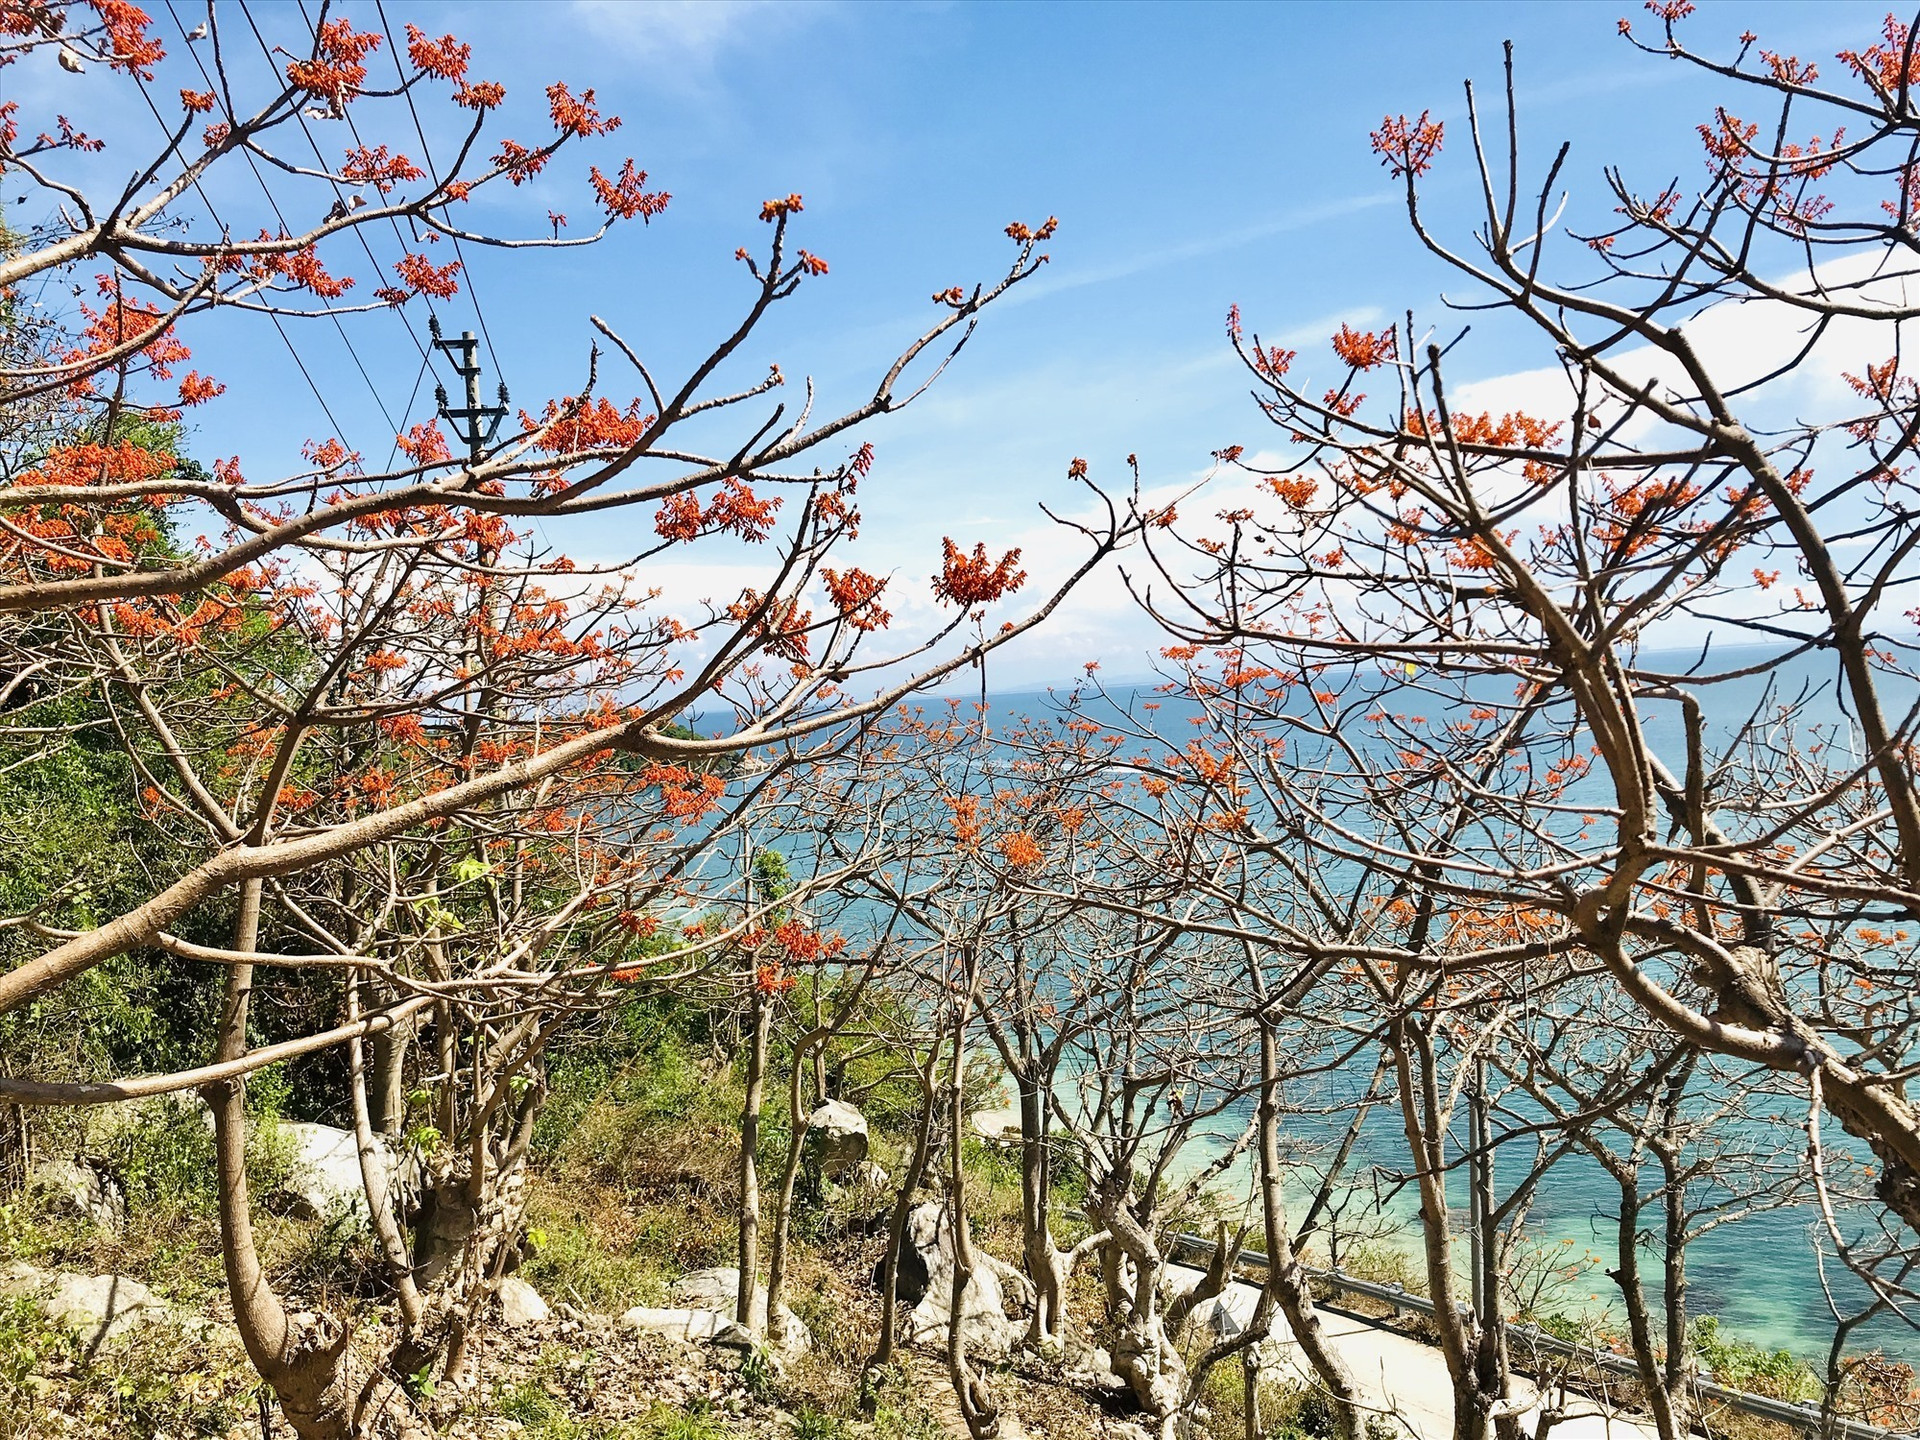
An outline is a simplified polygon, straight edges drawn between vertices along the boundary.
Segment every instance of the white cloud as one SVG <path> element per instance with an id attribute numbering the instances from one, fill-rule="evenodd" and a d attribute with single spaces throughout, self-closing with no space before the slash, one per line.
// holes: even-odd
<path id="1" fill-rule="evenodd" d="M 1037 301 L 1057 293 L 1088 286 L 1104 284 L 1184 261 L 1225 252 L 1282 234 L 1293 232 L 1400 202 L 1400 196 L 1391 190 L 1296 208 L 1279 217 L 1232 230 L 1203 235 L 1189 241 L 1129 255 L 1102 264 L 1082 265 L 1070 271 L 1052 272 L 1022 285 L 1003 302 L 1008 308 Z"/>
<path id="2" fill-rule="evenodd" d="M 814 23 L 831 12 L 831 6 L 785 4 L 770 0 L 573 0 L 572 10 L 584 28 L 603 41 L 619 47 L 647 65 L 651 83 L 672 89 L 703 90 L 713 81 L 717 65 L 729 52 L 772 44 L 798 28 Z"/>

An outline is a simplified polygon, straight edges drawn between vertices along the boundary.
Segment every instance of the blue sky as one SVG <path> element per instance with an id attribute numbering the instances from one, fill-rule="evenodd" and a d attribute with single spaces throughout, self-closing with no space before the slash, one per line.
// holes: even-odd
<path id="1" fill-rule="evenodd" d="M 931 291 L 992 276 L 1010 254 L 1006 222 L 1061 217 L 1049 271 L 991 314 L 959 363 L 917 407 L 871 428 L 880 463 L 863 496 L 869 524 L 851 560 L 897 574 L 901 600 L 924 594 L 942 536 L 1027 546 L 1037 581 L 1067 558 L 1034 509 L 1040 499 L 1074 505 L 1064 471 L 1074 455 L 1117 484 L 1132 451 L 1153 486 L 1188 484 L 1223 444 L 1269 444 L 1225 345 L 1221 320 L 1233 301 L 1266 336 L 1317 348 L 1342 319 L 1379 322 L 1411 305 L 1430 312 L 1446 278 L 1417 249 L 1366 138 L 1385 112 L 1433 110 L 1458 125 L 1462 78 L 1497 84 L 1502 39 L 1516 42 L 1527 159 L 1537 166 L 1571 138 L 1572 217 L 1597 213 L 1599 167 L 1615 162 L 1650 187 L 1700 174 L 1692 128 L 1718 97 L 1695 71 L 1636 53 L 1614 35 L 1624 5 L 1001 5 L 509 3 L 416 6 L 389 0 L 387 15 L 472 41 L 475 75 L 505 81 L 510 99 L 500 134 L 543 134 L 542 86 L 554 78 L 594 88 L 625 129 L 487 208 L 490 225 L 540 234 L 548 207 L 587 216 L 584 167 L 632 154 L 675 199 L 664 217 L 581 252 L 470 254 L 473 288 L 517 404 L 576 389 L 599 312 L 671 374 L 722 332 L 746 294 L 733 248 L 760 241 L 759 202 L 797 190 L 807 198 L 798 240 L 833 266 L 783 311 L 741 365 L 744 376 L 777 359 L 790 376 L 815 375 L 827 406 L 852 403 L 932 313 Z M 293 466 L 300 441 L 333 432 L 272 330 L 251 321 L 202 330 L 198 356 L 233 388 L 198 416 L 203 454 L 242 454 L 252 474 Z M 1156 637 L 1105 584 L 998 669 L 1007 688 L 1068 678 L 1089 658 L 1115 676 L 1141 672 Z M 1705 47 L 1751 27 L 1774 47 L 1824 59 L 1878 31 L 1880 8 L 1828 5 L 1704 5 L 1689 31 Z M 349 443 L 383 460 L 392 432 L 330 324 L 310 321 L 296 336 Z M 396 417 L 420 368 L 405 313 L 349 319 L 355 349 Z M 1485 377 L 1538 366 L 1547 358 L 1493 325 L 1462 364 Z M 21 99 L 63 109 L 96 77 L 67 77 L 48 65 L 20 75 Z M 669 593 L 730 595 L 739 557 L 715 554 L 710 574 L 681 567 Z M 603 523 L 552 537 L 583 559 L 618 555 L 622 537 Z M 1430 194 L 1464 239 L 1465 173 L 1443 163 Z M 261 192 L 243 171 L 214 196 L 236 216 L 263 211 Z M 295 43 L 300 12 L 280 4 L 255 7 L 268 39 Z M 475 322 L 466 296 L 443 308 L 454 329 Z M 129 133 L 151 144 L 152 118 L 128 108 Z M 124 176 L 127 150 L 116 143 L 101 172 Z M 344 13 L 376 26 L 372 4 L 351 0 Z M 638 389 L 609 368 L 608 391 Z M 162 94 L 189 81 L 168 66 Z"/>

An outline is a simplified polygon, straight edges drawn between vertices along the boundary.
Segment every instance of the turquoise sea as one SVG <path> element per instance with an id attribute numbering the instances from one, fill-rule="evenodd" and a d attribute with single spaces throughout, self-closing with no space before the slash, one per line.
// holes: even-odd
<path id="1" fill-rule="evenodd" d="M 1827 1287 L 1844 1312 L 1858 1308 L 1868 1291 L 1836 1261 L 1816 1211 L 1803 1203 L 1744 1216 L 1698 1238 L 1688 1250 L 1689 1308 L 1693 1314 L 1719 1316 L 1724 1330 L 1770 1348 L 1784 1348 L 1822 1366 L 1834 1329 Z M 1560 1292 L 1564 1310 L 1605 1308 L 1614 1291 L 1605 1271 L 1612 1262 L 1618 1191 L 1611 1179 L 1590 1158 L 1570 1153 L 1555 1165 L 1539 1188 L 1529 1220 L 1533 1240 L 1563 1259 L 1593 1256 L 1598 1260 Z M 1403 1227 L 1398 1243 L 1414 1254 L 1416 1204 L 1409 1185 L 1395 1190 L 1392 1181 L 1410 1169 L 1396 1111 L 1390 1103 L 1375 1107 L 1362 1132 L 1354 1158 L 1347 1225 L 1378 1206 L 1375 1221 Z M 1777 698 L 1800 700 L 1799 723 L 1844 724 L 1832 691 L 1830 670 L 1813 660 L 1795 664 Z M 1167 738 L 1181 734 L 1184 717 L 1175 702 L 1144 687 L 1116 687 L 1081 702 L 1084 715 L 1108 724 L 1115 708 L 1163 700 L 1154 717 Z M 1848 1350 L 1880 1349 L 1895 1358 L 1920 1363 L 1920 1334 L 1896 1316 L 1881 1316 L 1854 1331 Z M 1766 698 L 1758 681 L 1716 688 L 1706 708 L 1708 724 L 1743 722 Z M 1304 1154 L 1324 1149 L 1346 1128 L 1344 1114 L 1305 1114 L 1289 1120 L 1289 1141 Z M 990 696 L 990 723 L 999 729 L 1024 716 L 1045 716 L 1057 697 L 1033 693 Z M 1804 1152 L 1803 1113 L 1782 1096 L 1774 1135 L 1753 1137 L 1788 1158 Z M 1677 704 L 1648 716 L 1653 743 L 1679 755 L 1680 721 Z M 1244 1105 L 1211 1121 L 1212 1136 L 1195 1150 L 1225 1146 L 1246 1120 Z M 1372 1069 L 1371 1056 L 1356 1060 L 1326 1084 L 1359 1093 Z M 1496 1164 L 1496 1178 L 1525 1166 L 1533 1148 L 1530 1140 Z M 1641 1266 L 1650 1290 L 1658 1286 L 1658 1253 L 1643 1248 Z M 1660 669 L 1681 669 L 1693 654 L 1642 657 Z M 1293 1097 L 1306 1109 L 1321 1110 L 1337 1097 L 1326 1093 Z M 1839 1150 L 1848 1143 L 1829 1122 L 1827 1140 Z M 1910 704 L 1915 696 L 1909 688 L 1891 698 Z M 1716 669 L 1738 658 L 1721 653 Z M 1222 1186 L 1245 1185 L 1230 1174 Z"/>

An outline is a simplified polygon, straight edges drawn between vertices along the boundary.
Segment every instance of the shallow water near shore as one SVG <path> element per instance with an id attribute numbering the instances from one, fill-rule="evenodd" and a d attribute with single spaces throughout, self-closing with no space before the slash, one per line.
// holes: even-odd
<path id="1" fill-rule="evenodd" d="M 1724 1332 L 1770 1349 L 1786 1349 L 1820 1370 L 1832 1341 L 1836 1304 L 1843 1315 L 1860 1310 L 1872 1296 L 1840 1260 L 1814 1206 L 1798 1204 L 1748 1214 L 1697 1237 L 1687 1249 L 1688 1309 L 1693 1317 L 1717 1316 Z M 1530 1208 L 1527 1229 L 1535 1249 L 1563 1267 L 1586 1258 L 1578 1277 L 1559 1286 L 1549 1307 L 1569 1316 L 1618 1313 L 1616 1286 L 1606 1273 L 1616 1261 L 1618 1188 L 1596 1161 L 1575 1152 L 1560 1159 L 1546 1175 Z M 1344 1225 L 1357 1228 L 1370 1211 L 1370 1223 L 1398 1231 L 1391 1242 L 1419 1266 L 1417 1206 L 1410 1183 L 1397 1184 L 1410 1167 L 1396 1112 L 1389 1103 L 1370 1115 L 1354 1152 Z M 1846 1341 L 1849 1354 L 1878 1348 L 1896 1360 L 1920 1364 L 1920 1333 L 1896 1315 L 1883 1314 L 1857 1327 Z M 1185 712 L 1176 699 L 1142 688 L 1118 687 L 1078 702 L 1079 713 L 1102 724 L 1144 700 L 1154 701 L 1166 734 L 1178 729 Z M 1348 1119 L 1322 1097 L 1286 1120 L 1286 1142 L 1300 1153 L 1333 1149 Z M 1787 688 L 1801 687 L 1801 722 L 1845 726 L 1823 663 L 1808 659 L 1789 668 Z M 1245 1100 L 1212 1120 L 1209 1134 L 1195 1141 L 1181 1167 L 1188 1175 L 1226 1147 L 1244 1126 L 1252 1103 Z M 1806 1149 L 1792 1105 L 1769 1105 L 1775 1113 L 1754 1123 L 1769 1132 L 1767 1148 L 1788 1164 Z M 1044 694 L 989 696 L 988 723 L 997 728 L 1054 710 L 1058 696 Z M 1738 686 L 1724 686 L 1709 714 L 1745 719 L 1762 697 L 1757 680 L 1750 696 Z M 1678 705 L 1650 710 L 1645 726 L 1656 747 L 1679 741 Z M 1644 1239 L 1640 1262 L 1650 1302 L 1658 1304 L 1659 1254 Z M 1250 1174 L 1245 1158 L 1215 1186 L 1224 1193 L 1249 1194 Z M 1831 1156 L 1865 1155 L 1831 1125 L 1825 1138 Z M 1465 1223 L 1465 1180 L 1456 1174 L 1448 1188 L 1459 1193 L 1455 1224 Z M 1495 1158 L 1496 1179 L 1525 1167 L 1517 1155 Z M 1289 1194 L 1297 1224 L 1307 1196 Z M 1894 681 L 1889 698 L 1916 698 Z M 1859 1221 L 1842 1216 L 1843 1231 L 1851 1237 Z M 1667 657 L 1681 670 L 1695 653 Z M 1358 1094 L 1365 1076 L 1347 1079 L 1349 1091 Z"/>

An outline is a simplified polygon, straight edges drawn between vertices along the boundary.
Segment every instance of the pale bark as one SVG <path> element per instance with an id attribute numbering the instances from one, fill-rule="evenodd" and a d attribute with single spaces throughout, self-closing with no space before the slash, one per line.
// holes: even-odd
<path id="1" fill-rule="evenodd" d="M 1280 1069 L 1277 1042 L 1272 1022 L 1263 1011 L 1260 1027 L 1262 1079 L 1258 1112 L 1261 1207 L 1268 1261 L 1267 1290 L 1285 1318 L 1290 1330 L 1328 1398 L 1338 1440 L 1352 1440 L 1362 1432 L 1356 1388 L 1348 1368 L 1333 1348 L 1314 1303 L 1310 1279 L 1298 1257 L 1286 1218 L 1283 1175 L 1279 1150 Z"/>
<path id="2" fill-rule="evenodd" d="M 899 1263 L 909 1218 L 931 1154 L 937 1110 L 935 1076 L 941 1045 L 931 1044 L 924 1065 L 916 1064 L 916 1075 L 922 1089 L 923 1103 L 913 1149 L 890 1216 L 886 1250 L 881 1264 L 879 1330 L 875 1350 L 865 1368 L 870 1372 L 891 1363 L 896 1341 Z"/>
<path id="3" fill-rule="evenodd" d="M 759 1261 L 760 1191 L 757 1158 L 764 1093 L 771 1006 L 756 986 L 749 966 L 750 1033 L 740 1133 L 739 1159 L 738 1282 L 734 1320 L 743 1327 L 754 1328 L 754 1303 Z"/>
<path id="4" fill-rule="evenodd" d="M 247 1124 L 244 1083 L 228 1078 L 208 1086 L 202 1092 L 214 1117 L 219 1216 L 225 1273 L 236 1326 L 254 1367 L 272 1388 L 286 1418 L 301 1440 L 358 1440 L 353 1388 L 349 1374 L 351 1331 L 336 1317 L 326 1315 L 298 1322 L 290 1317 L 265 1275 L 255 1246 L 246 1169 Z M 238 963 L 229 968 L 215 1055 L 216 1060 L 234 1060 L 245 1054 L 253 967 Z M 234 948 L 250 952 L 256 947 L 262 887 L 257 879 L 242 885 Z"/>
<path id="5" fill-rule="evenodd" d="M 1446 1194 L 1445 1121 L 1438 1085 L 1437 1066 L 1429 1038 L 1419 1020 L 1404 1015 L 1394 1018 L 1388 1031 L 1394 1055 L 1399 1105 L 1406 1141 L 1416 1169 L 1425 1268 L 1435 1321 L 1454 1394 L 1453 1440 L 1488 1440 L 1495 1408 L 1503 1397 L 1499 1389 L 1486 1384 L 1488 1342 L 1479 1315 L 1461 1304 L 1451 1256 L 1449 1203 Z"/>
<path id="6" fill-rule="evenodd" d="M 949 1165 L 947 1206 L 952 1227 L 954 1254 L 947 1333 L 947 1365 L 960 1410 L 973 1440 L 992 1440 L 1001 1433 L 1000 1413 L 984 1375 L 974 1371 L 965 1352 L 963 1322 L 965 1293 L 977 1269 L 967 1212 L 964 1164 L 965 1089 L 965 1039 L 978 980 L 978 963 L 972 965 L 968 992 L 957 1007 L 948 1080 Z"/>
<path id="7" fill-rule="evenodd" d="M 769 1337 L 777 1344 L 787 1339 L 781 1308 L 786 1277 L 792 1217 L 799 1175 L 804 1161 L 807 1133 L 803 1091 L 807 1068 L 804 1062 L 810 1054 L 816 1062 L 823 1056 L 827 1030 L 818 1027 L 796 1041 L 788 1088 L 789 1138 L 775 1210 L 773 1235 L 768 1250 L 768 1278 L 766 1296 L 766 1320 Z"/>

